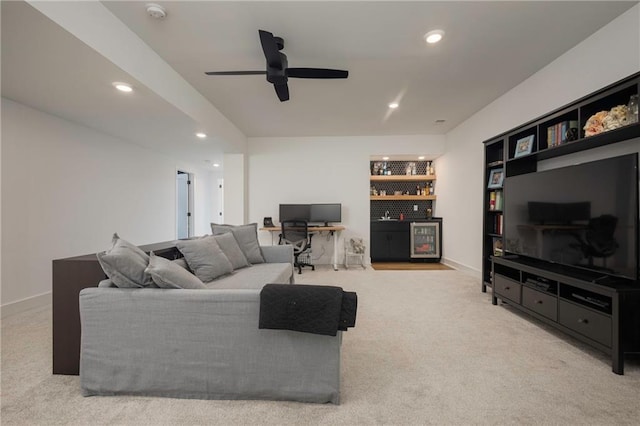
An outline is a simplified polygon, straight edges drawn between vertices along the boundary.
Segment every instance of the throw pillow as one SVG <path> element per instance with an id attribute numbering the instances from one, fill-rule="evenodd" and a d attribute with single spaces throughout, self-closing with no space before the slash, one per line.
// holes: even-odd
<path id="1" fill-rule="evenodd" d="M 193 272 L 203 283 L 207 283 L 223 275 L 233 272 L 233 266 L 229 260 L 223 252 L 214 238 L 212 236 L 193 240 L 178 240 L 176 244 L 177 247 L 183 255 L 189 267 Z"/>
<path id="2" fill-rule="evenodd" d="M 194 275 L 174 262 L 156 255 L 150 252 L 150 260 L 145 272 L 151 276 L 153 280 L 160 288 L 171 289 L 206 289 L 206 286 Z"/>
<path id="3" fill-rule="evenodd" d="M 139 288 L 146 287 L 152 284 L 152 279 L 144 272 L 149 262 L 149 256 L 136 246 L 120 238 L 116 233 L 113 237 L 113 244 L 112 248 L 104 252 L 97 253 L 98 260 L 105 273 L 117 287 L 124 288 Z"/>
<path id="4" fill-rule="evenodd" d="M 232 233 L 224 233 L 214 237 L 220 248 L 232 264 L 234 270 L 249 266 L 250 265 Z"/>
<path id="5" fill-rule="evenodd" d="M 240 247 L 249 263 L 254 264 L 264 263 L 265 261 L 261 252 L 257 236 L 257 223 L 237 226 L 227 225 L 219 225 L 211 223 L 213 235 L 218 235 L 231 232 L 236 239 Z"/>

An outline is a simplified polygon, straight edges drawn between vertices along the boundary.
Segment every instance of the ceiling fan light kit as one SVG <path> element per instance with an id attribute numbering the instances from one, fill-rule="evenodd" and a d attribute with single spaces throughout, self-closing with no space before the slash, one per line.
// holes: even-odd
<path id="1" fill-rule="evenodd" d="M 274 85 L 275 92 L 281 102 L 289 100 L 289 91 L 287 82 L 289 77 L 295 78 L 318 79 L 343 79 L 348 77 L 348 71 L 344 70 L 317 68 L 289 68 L 288 63 L 287 56 L 280 51 L 284 48 L 284 41 L 281 37 L 277 37 L 268 31 L 259 30 L 260 41 L 266 60 L 266 71 L 232 71 L 204 72 L 208 75 L 265 75 L 268 82 Z"/>

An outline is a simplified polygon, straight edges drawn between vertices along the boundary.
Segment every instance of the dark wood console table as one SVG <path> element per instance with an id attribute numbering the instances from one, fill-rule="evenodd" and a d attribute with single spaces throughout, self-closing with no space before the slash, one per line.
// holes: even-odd
<path id="1" fill-rule="evenodd" d="M 640 287 L 632 282 L 596 276 L 592 273 L 580 273 L 559 265 L 550 265 L 514 256 L 512 257 L 493 257 L 492 262 L 492 301 L 495 306 L 498 299 L 519 310 L 593 347 L 611 355 L 612 371 L 617 374 L 624 374 L 624 353 L 640 352 Z"/>
<path id="2" fill-rule="evenodd" d="M 79 367 L 81 329 L 79 311 L 79 294 L 82 289 L 90 287 L 96 287 L 100 281 L 106 278 L 95 253 L 63 259 L 53 260 L 52 304 L 53 318 L 53 374 L 79 375 Z M 139 247 L 146 252 L 153 251 L 157 255 L 170 259 L 174 259 L 182 256 L 175 247 L 175 241 L 170 241 Z"/>

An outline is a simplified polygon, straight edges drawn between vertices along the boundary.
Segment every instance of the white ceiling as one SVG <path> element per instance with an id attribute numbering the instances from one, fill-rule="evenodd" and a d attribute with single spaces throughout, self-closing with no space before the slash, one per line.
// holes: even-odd
<path id="1" fill-rule="evenodd" d="M 199 1 L 159 2 L 169 13 L 164 20 L 155 20 L 146 14 L 144 1 L 102 1 L 103 5 L 152 49 L 189 84 L 248 137 L 444 134 L 580 42 L 638 2 L 595 1 L 483 2 L 373 2 L 339 1 L 239 2 Z M 156 92 L 158 85 L 136 79 L 109 60 L 109 54 L 96 51 L 27 4 L 16 2 L 2 2 L 2 96 L 184 159 L 216 161 L 223 149 L 213 138 L 203 143 L 192 143 L 193 133 L 202 122 Z M 243 70 L 263 70 L 265 62 L 256 30 L 263 29 L 283 37 L 290 66 L 349 69 L 348 80 L 289 79 L 291 101 L 281 103 L 263 76 L 205 76 L 204 71 Z M 124 80 L 137 86 L 134 95 L 126 98 L 112 90 L 111 81 Z M 426 46 L 422 34 L 438 27 L 447 33 L 441 44 Z M 387 103 L 399 99 L 400 107 L 389 114 Z"/>

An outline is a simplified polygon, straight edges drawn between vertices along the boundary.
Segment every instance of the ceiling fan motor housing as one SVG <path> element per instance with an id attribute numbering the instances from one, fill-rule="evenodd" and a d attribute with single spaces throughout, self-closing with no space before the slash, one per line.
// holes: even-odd
<path id="1" fill-rule="evenodd" d="M 284 53 L 280 52 L 280 57 L 282 65 L 281 69 L 274 67 L 270 67 L 267 62 L 267 73 L 266 77 L 267 81 L 273 84 L 285 84 L 288 80 L 286 73 L 286 69 L 288 68 L 288 64 L 287 57 Z"/>

